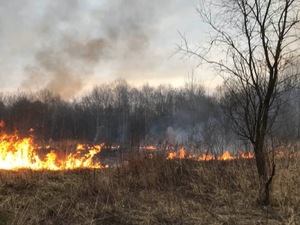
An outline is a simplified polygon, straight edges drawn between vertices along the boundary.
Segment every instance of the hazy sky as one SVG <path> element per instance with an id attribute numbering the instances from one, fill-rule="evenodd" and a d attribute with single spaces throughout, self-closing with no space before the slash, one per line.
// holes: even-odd
<path id="1" fill-rule="evenodd" d="M 178 32 L 185 33 L 188 38 L 194 42 L 203 40 L 205 34 L 195 9 L 198 0 L 93 0 L 0 0 L 0 74 L 1 78 L 0 91 L 11 91 L 23 89 L 34 90 L 44 88 L 48 88 L 66 97 L 72 96 L 97 84 L 109 82 L 121 78 L 136 86 L 147 83 L 151 85 L 168 84 L 175 86 L 183 85 L 188 75 L 195 66 L 195 62 L 186 61 L 175 55 L 176 45 L 181 41 Z M 209 75 L 210 73 L 202 68 L 195 71 L 203 83 L 210 85 L 214 82 Z"/>

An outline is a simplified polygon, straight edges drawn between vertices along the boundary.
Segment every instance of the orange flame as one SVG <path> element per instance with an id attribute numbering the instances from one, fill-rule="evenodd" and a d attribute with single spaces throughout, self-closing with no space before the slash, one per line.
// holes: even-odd
<path id="1" fill-rule="evenodd" d="M 198 157 L 198 161 L 209 161 L 214 159 L 216 158 L 212 155 L 206 154 L 202 154 L 202 155 Z"/>
<path id="2" fill-rule="evenodd" d="M 230 151 L 225 151 L 223 154 L 218 157 L 218 160 L 223 160 L 223 161 L 236 159 L 237 158 L 233 156 L 228 152 Z"/>
<path id="3" fill-rule="evenodd" d="M 184 158 L 193 159 L 199 161 L 208 161 L 216 159 L 222 161 L 232 160 L 237 159 L 249 159 L 254 158 L 254 154 L 252 153 L 244 153 L 240 152 L 239 154 L 235 156 L 231 155 L 229 151 L 225 151 L 222 155 L 216 157 L 215 155 L 211 154 L 193 155 L 189 155 L 186 153 L 184 148 L 179 149 L 179 153 L 178 157 L 176 152 L 172 152 L 168 154 L 167 159 L 171 159 L 178 158 L 182 159 Z"/>
<path id="4" fill-rule="evenodd" d="M 151 151 L 158 150 L 156 149 L 158 148 L 153 145 L 150 145 L 146 146 L 140 146 L 139 148 L 142 150 L 147 150 Z"/>
<path id="5" fill-rule="evenodd" d="M 186 153 L 184 148 L 182 148 L 179 150 L 179 154 L 178 157 L 176 152 L 172 152 L 168 154 L 167 159 L 172 159 L 177 158 L 184 159 L 186 157 Z"/>
<path id="6" fill-rule="evenodd" d="M 184 159 L 186 155 L 185 150 L 184 148 L 181 148 L 179 152 L 179 157 L 180 159 Z"/>
<path id="7" fill-rule="evenodd" d="M 247 159 L 255 158 L 254 157 L 254 153 L 248 152 L 250 153 L 246 153 L 240 152 L 239 155 L 240 153 L 240 158 Z"/>
<path id="8" fill-rule="evenodd" d="M 89 146 L 87 145 L 78 144 L 76 148 L 76 152 L 68 154 L 66 157 L 62 158 L 58 157 L 58 156 L 54 150 L 52 150 L 43 157 L 38 154 L 38 150 L 42 148 L 36 147 L 32 137 L 20 138 L 17 133 L 10 135 L 3 132 L 0 135 L 0 169 L 16 170 L 25 168 L 35 170 L 66 170 L 80 168 L 102 168 L 107 167 L 100 164 L 100 162 L 94 162 L 93 159 L 94 156 L 101 151 L 102 145 Z M 48 149 L 49 145 L 45 147 Z"/>

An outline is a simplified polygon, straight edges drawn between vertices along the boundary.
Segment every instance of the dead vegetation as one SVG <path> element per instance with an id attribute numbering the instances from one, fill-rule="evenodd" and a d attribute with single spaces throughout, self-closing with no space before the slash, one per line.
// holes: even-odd
<path id="1" fill-rule="evenodd" d="M 51 171 L 33 171 L 29 170 L 17 171 L 0 171 L 0 224 L 53 224 L 57 225 L 62 224 L 217 224 L 224 225 L 235 224 L 239 225 L 248 224 L 296 224 L 300 219 L 300 181 L 299 174 L 300 170 L 299 159 L 279 160 L 277 164 L 277 170 L 272 189 L 272 204 L 268 207 L 260 207 L 256 204 L 257 182 L 254 160 L 244 160 L 197 162 L 190 160 L 166 160 L 164 156 L 157 155 L 153 159 L 137 158 L 130 159 L 127 165 L 115 168 L 96 170 L 80 170 L 55 172 Z"/>

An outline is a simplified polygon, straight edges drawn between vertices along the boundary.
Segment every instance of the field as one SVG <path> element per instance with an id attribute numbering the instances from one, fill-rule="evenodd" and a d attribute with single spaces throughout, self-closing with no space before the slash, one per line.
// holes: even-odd
<path id="1" fill-rule="evenodd" d="M 166 160 L 164 156 L 158 155 L 151 159 L 133 157 L 124 165 L 119 167 L 104 169 L 92 169 L 65 171 L 34 171 L 30 170 L 12 171 L 1 170 L 0 175 L 0 224 L 15 224 L 19 225 L 40 224 L 140 224 L 206 224 L 235 225 L 282 224 L 299 224 L 300 218 L 300 158 L 288 159 L 282 158 L 277 160 L 277 169 L 272 188 L 272 204 L 266 208 L 256 205 L 256 194 L 257 186 L 255 162 L 253 159 L 245 159 L 226 161 L 215 161 L 201 162 L 185 159 Z"/>

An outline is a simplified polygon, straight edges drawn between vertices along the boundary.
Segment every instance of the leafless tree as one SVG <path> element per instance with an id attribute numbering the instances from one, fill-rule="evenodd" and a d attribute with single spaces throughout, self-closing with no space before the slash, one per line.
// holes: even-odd
<path id="1" fill-rule="evenodd" d="M 275 172 L 275 164 L 268 168 L 268 155 L 266 149 L 266 140 L 268 132 L 276 116 L 277 109 L 280 104 L 278 100 L 283 91 L 282 84 L 298 76 L 298 73 L 290 73 L 288 69 L 296 64 L 299 57 L 300 23 L 300 0 L 201 0 L 197 11 L 201 19 L 210 29 L 210 39 L 205 46 L 192 46 L 186 37 L 182 34 L 182 42 L 178 50 L 189 57 L 196 57 L 200 60 L 200 64 L 207 63 L 213 66 L 224 79 L 224 86 L 226 90 L 227 111 L 234 124 L 235 132 L 251 142 L 255 153 L 259 182 L 258 202 L 265 205 L 269 203 L 270 185 Z"/>

